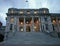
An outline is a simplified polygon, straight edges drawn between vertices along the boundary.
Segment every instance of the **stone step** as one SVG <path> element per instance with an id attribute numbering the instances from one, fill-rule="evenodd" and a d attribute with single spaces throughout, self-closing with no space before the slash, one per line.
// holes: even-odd
<path id="1" fill-rule="evenodd" d="M 58 43 L 56 44 L 60 43 L 60 39 L 56 38 L 53 38 L 48 35 L 47 35 L 42 32 L 16 32 L 16 34 L 10 38 L 9 38 L 3 43 L 6 44 L 53 44 Z"/>

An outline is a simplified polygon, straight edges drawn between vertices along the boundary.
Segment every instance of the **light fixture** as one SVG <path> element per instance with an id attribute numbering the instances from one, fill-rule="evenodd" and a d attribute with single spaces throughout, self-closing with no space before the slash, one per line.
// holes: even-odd
<path id="1" fill-rule="evenodd" d="M 21 28 L 21 31 L 23 31 L 23 28 Z"/>
<path id="2" fill-rule="evenodd" d="M 11 22 L 15 21 L 13 20 L 15 19 L 11 18 Z"/>
<path id="3" fill-rule="evenodd" d="M 34 14 L 37 14 L 37 11 L 34 11 Z"/>
<path id="4" fill-rule="evenodd" d="M 28 24 L 28 20 L 26 23 Z"/>
<path id="5" fill-rule="evenodd" d="M 44 13 L 46 13 L 45 9 L 43 12 Z"/>
<path id="6" fill-rule="evenodd" d="M 30 12 L 27 12 L 27 14 L 30 14 Z"/>
<path id="7" fill-rule="evenodd" d="M 20 11 L 20 14 L 23 14 L 23 11 Z"/>
<path id="8" fill-rule="evenodd" d="M 58 21 L 60 24 L 60 19 Z"/>
<path id="9" fill-rule="evenodd" d="M 53 23 L 56 23 L 56 20 L 53 20 Z"/>
<path id="10" fill-rule="evenodd" d="M 20 23 L 23 24 L 23 22 Z"/>
<path id="11" fill-rule="evenodd" d="M 35 23 L 40 23 L 38 21 Z"/>
<path id="12" fill-rule="evenodd" d="M 34 26 L 34 30 L 35 29 L 38 27 Z"/>

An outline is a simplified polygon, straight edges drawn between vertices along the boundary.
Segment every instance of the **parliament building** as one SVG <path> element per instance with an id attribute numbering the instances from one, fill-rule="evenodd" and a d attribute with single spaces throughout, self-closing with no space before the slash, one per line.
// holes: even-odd
<path id="1" fill-rule="evenodd" d="M 4 31 L 9 32 L 50 32 L 55 31 L 56 32 L 60 32 L 60 14 L 58 13 L 49 13 L 49 9 L 47 8 L 31 9 L 21 9 L 13 8 L 9 8 L 8 11 L 9 12 L 5 14 L 7 14 L 6 23 L 6 30 Z"/>

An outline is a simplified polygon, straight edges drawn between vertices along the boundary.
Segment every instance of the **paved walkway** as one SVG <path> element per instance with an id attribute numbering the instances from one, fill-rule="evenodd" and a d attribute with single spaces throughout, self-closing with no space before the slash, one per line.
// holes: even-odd
<path id="1" fill-rule="evenodd" d="M 13 37 L 11 33 L 11 37 L 10 37 L 5 41 L 2 43 L 0 43 L 1 44 L 60 44 L 60 38 L 55 38 L 51 37 L 48 35 L 44 33 L 40 32 L 17 32 Z"/>

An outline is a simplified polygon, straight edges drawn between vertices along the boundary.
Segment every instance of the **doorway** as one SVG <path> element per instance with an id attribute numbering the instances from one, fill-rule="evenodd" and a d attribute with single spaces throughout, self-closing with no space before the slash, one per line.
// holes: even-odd
<path id="1" fill-rule="evenodd" d="M 21 26 L 19 29 L 20 32 L 23 32 L 24 30 L 23 26 L 22 28 Z"/>
<path id="2" fill-rule="evenodd" d="M 26 32 L 30 32 L 31 31 L 30 26 L 26 26 Z"/>

